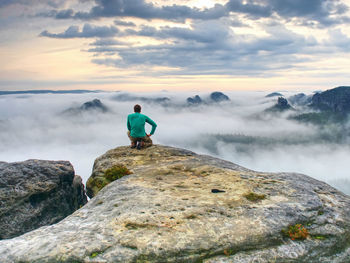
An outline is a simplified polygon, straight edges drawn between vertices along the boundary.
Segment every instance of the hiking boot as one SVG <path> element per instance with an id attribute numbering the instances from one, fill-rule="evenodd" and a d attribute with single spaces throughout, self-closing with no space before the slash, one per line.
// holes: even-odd
<path id="1" fill-rule="evenodd" d="M 134 148 L 136 148 L 136 143 L 132 143 L 131 146 L 132 150 Z"/>
<path id="2" fill-rule="evenodd" d="M 137 149 L 140 150 L 142 150 L 140 149 L 144 147 L 144 142 L 142 141 L 138 141 L 137 144 Z"/>

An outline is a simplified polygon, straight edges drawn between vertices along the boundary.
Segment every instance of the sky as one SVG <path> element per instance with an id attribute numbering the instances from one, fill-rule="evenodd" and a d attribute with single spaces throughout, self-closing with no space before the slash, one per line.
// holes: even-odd
<path id="1" fill-rule="evenodd" d="M 0 90 L 53 89 L 95 89 L 111 91 L 123 90 L 128 91 L 211 91 L 215 90 L 278 91 L 284 90 L 303 91 L 323 90 L 350 83 L 350 0 L 158 0 L 0 0 Z"/>

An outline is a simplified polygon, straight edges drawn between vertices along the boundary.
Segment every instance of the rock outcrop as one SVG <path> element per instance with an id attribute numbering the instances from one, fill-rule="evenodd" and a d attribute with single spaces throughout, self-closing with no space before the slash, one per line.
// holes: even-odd
<path id="1" fill-rule="evenodd" d="M 75 115 L 84 113 L 85 112 L 92 112 L 92 111 L 96 112 L 105 113 L 109 111 L 108 107 L 103 104 L 99 99 L 94 99 L 94 100 L 83 103 L 81 106 L 77 107 L 73 107 L 68 109 L 63 112 L 63 114 Z"/>
<path id="2" fill-rule="evenodd" d="M 108 110 L 108 108 L 98 99 L 94 99 L 94 100 L 86 102 L 79 108 L 80 110 L 85 111 L 95 110 L 103 112 L 107 112 Z"/>
<path id="3" fill-rule="evenodd" d="M 96 176 L 101 176 L 114 167 L 127 167 L 132 173 L 103 187 L 89 203 L 59 223 L 41 228 L 13 239 L 0 241 L 0 262 L 196 262 L 210 263 L 215 262 L 290 262 L 307 263 L 330 262 L 334 263 L 349 262 L 350 254 L 350 198 L 326 184 L 304 175 L 289 173 L 265 173 L 252 171 L 226 161 L 180 149 L 156 145 L 140 151 L 124 147 L 113 149 L 95 160 L 93 172 Z"/>
<path id="4" fill-rule="evenodd" d="M 346 134 L 348 129 L 346 125 L 350 111 L 350 87 L 343 86 L 337 88 L 317 93 L 311 97 L 311 101 L 306 104 L 311 107 L 309 108 L 317 111 L 299 114 L 291 118 L 300 122 L 311 123 L 315 125 L 324 126 L 336 124 L 338 128 L 343 130 L 339 133 Z"/>
<path id="5" fill-rule="evenodd" d="M 266 98 L 277 97 L 282 97 L 283 95 L 282 94 L 277 92 L 272 92 L 274 93 L 271 93 L 265 96 Z"/>
<path id="6" fill-rule="evenodd" d="M 228 96 L 221 92 L 214 92 L 210 94 L 210 100 L 214 102 L 219 102 L 228 101 L 230 100 Z"/>
<path id="7" fill-rule="evenodd" d="M 305 106 L 311 103 L 312 97 L 310 94 L 309 96 L 303 93 L 298 93 L 288 98 L 288 101 L 293 105 L 301 106 Z"/>
<path id="8" fill-rule="evenodd" d="M 203 101 L 199 95 L 195 95 L 194 97 L 188 97 L 186 101 L 187 101 L 187 104 L 192 105 L 198 105 L 203 103 Z"/>
<path id="9" fill-rule="evenodd" d="M 279 97 L 276 104 L 272 107 L 265 110 L 268 112 L 282 112 L 288 110 L 294 110 L 294 108 L 288 103 L 287 99 L 283 98 L 284 97 Z"/>
<path id="10" fill-rule="evenodd" d="M 68 162 L 64 161 L 55 161 L 29 160 L 24 162 L 10 163 L 0 162 L 0 239 L 8 239 L 22 234 L 42 226 L 54 224 L 71 214 L 87 202 L 87 200 L 81 178 L 75 175 L 72 165 Z M 0 260 L 0 262 L 8 262 L 6 261 Z"/>
<path id="11" fill-rule="evenodd" d="M 327 111 L 332 112 L 337 114 L 346 115 L 350 112 L 350 86 L 341 86 L 324 92 L 315 94 L 312 98 L 312 103 L 311 105 L 312 107 L 322 111 Z"/>
<path id="12" fill-rule="evenodd" d="M 207 98 L 204 100 L 198 95 L 196 95 L 192 97 L 188 97 L 186 101 L 188 106 L 196 106 L 204 104 L 210 105 L 211 104 L 222 103 L 220 102 L 230 101 L 230 99 L 228 96 L 221 92 L 212 92 L 209 96 L 209 98 Z"/>

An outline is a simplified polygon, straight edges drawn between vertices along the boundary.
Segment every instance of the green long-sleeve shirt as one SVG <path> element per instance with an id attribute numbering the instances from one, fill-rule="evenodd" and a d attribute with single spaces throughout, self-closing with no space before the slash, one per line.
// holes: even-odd
<path id="1" fill-rule="evenodd" d="M 154 121 L 147 116 L 140 113 L 132 113 L 134 114 L 129 114 L 127 120 L 127 127 L 130 132 L 130 135 L 135 138 L 138 138 L 146 136 L 145 128 L 145 124 L 146 122 L 153 126 L 152 127 L 150 134 L 153 135 L 156 129 L 157 125 Z"/>

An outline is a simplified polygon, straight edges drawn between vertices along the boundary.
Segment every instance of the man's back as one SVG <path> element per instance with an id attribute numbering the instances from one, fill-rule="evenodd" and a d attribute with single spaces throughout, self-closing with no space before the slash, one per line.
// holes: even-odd
<path id="1" fill-rule="evenodd" d="M 127 124 L 130 132 L 130 135 L 135 138 L 140 138 L 146 136 L 145 128 L 145 124 L 146 122 L 152 125 L 152 130 L 150 134 L 153 135 L 154 132 L 157 126 L 156 123 L 147 116 L 137 112 L 134 113 L 129 115 L 128 116 Z"/>

